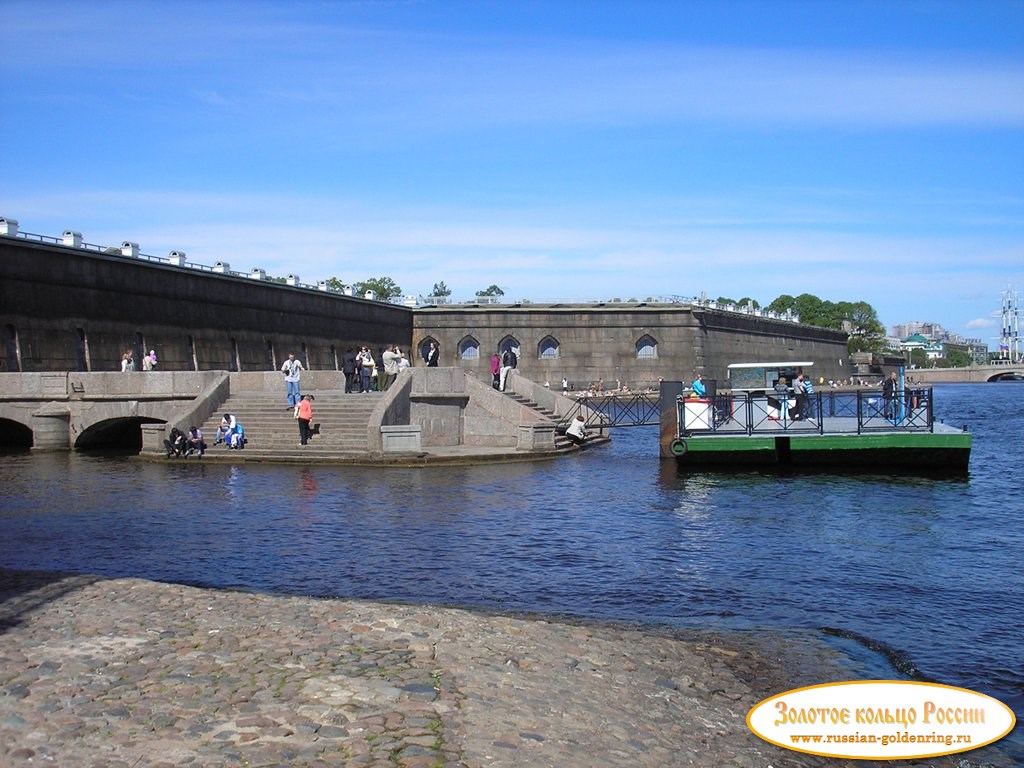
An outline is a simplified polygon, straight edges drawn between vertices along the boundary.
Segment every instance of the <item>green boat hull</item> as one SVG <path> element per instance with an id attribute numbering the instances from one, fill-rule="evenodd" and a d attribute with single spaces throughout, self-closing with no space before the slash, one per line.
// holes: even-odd
<path id="1" fill-rule="evenodd" d="M 801 435 L 705 436 L 681 437 L 673 443 L 672 453 L 681 467 L 800 467 L 840 470 L 862 468 L 967 472 L 971 448 L 971 434 L 966 432 L 920 433 L 906 432 L 902 433 Z"/>

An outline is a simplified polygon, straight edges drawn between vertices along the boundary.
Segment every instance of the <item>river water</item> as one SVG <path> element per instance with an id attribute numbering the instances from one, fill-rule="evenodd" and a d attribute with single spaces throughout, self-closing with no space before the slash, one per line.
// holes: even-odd
<path id="1" fill-rule="evenodd" d="M 226 465 L 134 462 L 122 456 L 24 453 L 0 456 L 0 565 L 14 568 L 71 571 L 280 593 L 386 599 L 675 626 L 723 629 L 827 628 L 845 654 L 861 653 L 875 676 L 897 678 L 909 674 L 989 693 L 1024 714 L 1024 383 L 937 386 L 936 413 L 949 424 L 969 426 L 975 439 L 967 478 L 868 475 L 680 474 L 673 463 L 659 461 L 656 427 L 617 429 L 611 444 L 550 462 L 419 469 Z"/>

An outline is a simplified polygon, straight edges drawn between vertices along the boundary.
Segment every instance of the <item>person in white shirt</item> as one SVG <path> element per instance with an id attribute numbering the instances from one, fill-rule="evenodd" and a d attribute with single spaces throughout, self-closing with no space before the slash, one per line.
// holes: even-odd
<path id="1" fill-rule="evenodd" d="M 586 438 L 587 433 L 584 418 L 581 414 L 577 414 L 566 430 L 566 436 L 573 444 L 578 445 L 582 444 Z"/>
<path id="2" fill-rule="evenodd" d="M 289 409 L 293 409 L 301 400 L 300 383 L 301 372 L 305 370 L 300 361 L 295 358 L 294 354 L 289 354 L 288 359 L 282 365 L 281 370 L 285 373 L 286 389 Z"/>

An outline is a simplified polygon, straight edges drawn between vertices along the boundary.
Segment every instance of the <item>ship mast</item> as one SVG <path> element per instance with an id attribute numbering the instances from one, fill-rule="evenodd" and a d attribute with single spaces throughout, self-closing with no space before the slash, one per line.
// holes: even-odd
<path id="1" fill-rule="evenodd" d="M 1001 332 L 999 354 L 999 359 L 1013 363 L 1022 362 L 1019 322 L 1019 293 L 1009 286 L 1003 293 L 1001 315 Z"/>

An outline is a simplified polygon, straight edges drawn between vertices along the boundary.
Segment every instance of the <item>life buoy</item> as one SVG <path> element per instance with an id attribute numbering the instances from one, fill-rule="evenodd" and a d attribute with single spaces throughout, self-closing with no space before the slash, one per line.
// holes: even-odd
<path id="1" fill-rule="evenodd" d="M 686 442 L 677 438 L 672 441 L 670 445 L 670 450 L 673 455 L 677 457 L 680 457 L 686 454 L 687 450 Z"/>

